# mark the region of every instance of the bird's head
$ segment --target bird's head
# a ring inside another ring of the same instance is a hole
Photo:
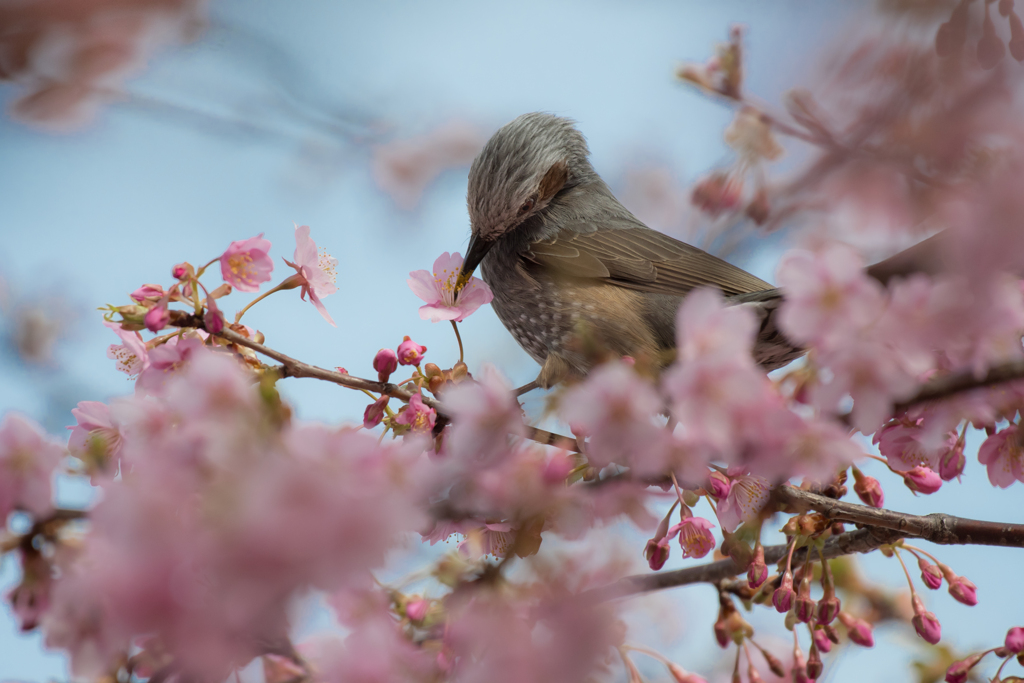
[[[517,118],[500,129],[493,135],[473,162],[469,175],[467,201],[472,233],[459,281],[464,284],[496,241],[522,225],[530,218],[544,211],[564,188],[573,186],[594,173],[587,158],[589,153],[585,139],[571,120],[544,113],[528,113]]]

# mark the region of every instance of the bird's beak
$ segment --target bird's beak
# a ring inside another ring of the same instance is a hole
[[[456,288],[457,292],[461,292],[462,288],[466,285],[473,274],[476,268],[493,245],[493,241],[480,238],[478,232],[471,235],[467,253],[461,268],[460,273],[456,283]]]

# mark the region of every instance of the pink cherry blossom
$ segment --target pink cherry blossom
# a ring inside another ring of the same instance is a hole
[[[436,415],[433,409],[424,404],[419,394],[414,394],[409,402],[398,414],[394,419],[394,423],[400,425],[408,425],[413,433],[429,434],[435,423]]]
[[[402,365],[412,365],[417,366],[421,363],[427,348],[412,341],[409,336],[405,336],[403,341],[399,346],[397,350],[397,356],[398,362]]]
[[[668,538],[674,538],[677,533],[679,534],[679,542],[683,552],[683,557],[701,558],[705,556],[715,547],[716,541],[710,530],[714,525],[706,519],[698,517],[687,517],[671,528],[668,533]]]
[[[220,258],[221,273],[224,281],[238,291],[247,292],[257,292],[261,283],[269,281],[273,270],[273,261],[268,253],[271,247],[270,241],[263,238],[263,232],[255,237],[232,242]],[[296,253],[296,262],[300,261]]]
[[[52,478],[65,450],[47,436],[37,424],[15,413],[8,413],[0,423],[0,520],[5,520],[12,510],[21,509],[37,516],[43,515],[52,508]]]
[[[786,296],[780,314],[781,325],[789,337],[799,342],[812,343],[831,342],[842,338],[874,321],[883,311],[883,298],[880,286],[863,272],[864,261],[853,249],[845,245],[833,243],[815,253],[797,250],[787,253],[780,262],[777,272],[777,279]]]
[[[587,435],[587,459],[594,467],[602,468],[614,462],[635,469],[640,476],[653,475],[665,469],[665,454],[659,443],[665,430],[653,422],[652,417],[661,409],[662,401],[652,385],[626,364],[613,362],[606,364],[591,372],[586,381],[569,391],[561,402],[563,418],[572,425],[575,431],[581,431]]]
[[[690,292],[678,312],[676,322],[677,349],[681,360],[685,362],[701,359],[707,360],[718,359],[752,365],[750,351],[753,346],[757,324],[751,311],[742,307],[726,306],[721,293],[716,289],[700,288]]]
[[[104,460],[117,458],[122,450],[123,438],[111,415],[110,407],[104,403],[93,401],[81,401],[71,412],[77,421],[76,425],[67,427],[71,432],[68,443],[68,450],[74,454],[84,456],[99,457]]]
[[[321,314],[332,326],[336,326],[320,299],[336,292],[336,269],[339,262],[323,250],[318,250],[316,243],[310,238],[310,228],[306,226],[295,226],[296,247],[292,263],[285,258],[285,263],[296,270],[296,286],[301,286],[301,298],[305,300],[306,295]]]
[[[759,516],[761,511],[767,504],[770,498],[770,485],[768,481],[761,477],[742,474],[732,476],[733,482],[728,495],[718,506],[718,518],[724,530],[731,533],[743,522],[754,522]]]
[[[940,457],[956,446],[957,436],[954,431],[946,433],[943,443],[934,447],[929,447],[929,435],[920,427],[923,417],[914,422],[907,419],[894,421],[877,431],[873,438],[873,443],[878,444],[880,453],[885,456],[890,467],[896,471],[903,472],[920,465],[933,469],[938,469]]]
[[[1016,481],[1024,482],[1024,455],[1018,434],[1018,425],[1013,424],[987,438],[979,448],[979,462],[987,466],[989,479],[992,484],[1001,488],[1006,488]]]
[[[136,382],[136,390],[141,393],[155,393],[160,391],[165,385],[170,375],[185,365],[193,355],[204,350],[204,343],[196,337],[175,337],[149,351],[148,358],[148,363]]]
[[[457,252],[451,254],[444,252],[434,262],[433,271],[419,270],[411,272],[407,282],[414,294],[427,303],[419,309],[420,318],[434,322],[445,320],[459,322],[493,299],[493,294],[487,284],[478,278],[472,276],[460,291],[456,292],[456,284],[464,258]]]
[[[123,343],[119,345],[112,345],[108,348],[107,357],[116,360],[116,369],[132,377],[139,374],[148,364],[148,352],[145,344],[137,333],[124,330],[120,324],[105,321],[104,325],[111,329],[122,339]]]
[[[446,440],[446,454],[461,466],[474,467],[493,463],[509,451],[509,437],[524,434],[524,424],[521,409],[512,393],[509,384],[493,366],[485,365],[476,377],[476,382],[463,382],[449,389],[444,395],[444,405],[454,419],[451,431]]]

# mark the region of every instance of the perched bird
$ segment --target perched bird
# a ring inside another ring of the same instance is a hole
[[[543,367],[536,381],[522,388],[551,387],[561,381],[585,376],[599,356],[593,350],[650,361],[656,368],[674,358],[676,313],[684,296],[696,286],[718,287],[732,304],[747,304],[761,319],[753,356],[766,371],[781,367],[803,354],[802,348],[786,339],[774,322],[783,293],[766,282],[699,249],[648,228],[619,203],[589,162],[586,142],[571,120],[544,113],[529,113],[514,120],[495,133],[471,165],[467,199],[472,234],[457,286],[463,286],[478,266],[494,294],[493,309],[520,345]],[[912,247],[867,268],[867,273],[882,283],[912,273],[936,274],[944,270],[950,235],[942,231]]]
[[[779,291],[766,282],[708,253],[648,228],[619,203],[591,165],[586,141],[571,120],[544,113],[529,113],[516,119],[495,133],[471,165],[467,199],[472,233],[459,282],[465,283],[478,265],[494,296],[492,308],[520,345],[543,367],[535,383],[545,389],[563,380],[585,376],[595,361],[594,347],[614,355],[645,359],[657,367],[674,357],[676,313],[684,296],[694,287],[715,286],[732,302],[749,304],[760,315],[761,325],[753,356],[767,370],[780,367],[802,354],[801,348],[787,341],[775,327],[773,312],[781,300]]]

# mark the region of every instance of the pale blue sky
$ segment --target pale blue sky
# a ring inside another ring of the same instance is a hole
[[[0,413],[20,409],[56,430],[71,421],[68,411],[78,399],[104,400],[132,389],[104,355],[114,338],[91,309],[106,302],[121,302],[141,282],[168,282],[171,264],[187,259],[199,264],[219,254],[230,241],[265,232],[280,270],[293,248],[293,223],[311,225],[314,239],[339,259],[338,293],[324,300],[339,326],[331,329],[293,290],[257,306],[247,319],[267,333],[268,344],[306,361],[369,376],[373,352],[411,334],[444,366],[458,353],[449,327],[420,320],[405,281],[408,271],[428,267],[441,251],[464,250],[469,227],[464,203],[466,168],[445,173],[414,212],[400,211],[370,180],[366,146],[348,145],[301,121],[342,111],[351,119],[388,121],[399,138],[423,132],[454,116],[477,123],[487,132],[526,111],[545,110],[574,117],[588,138],[596,168],[614,183],[638,157],[671,164],[682,183],[729,158],[720,137],[730,112],[672,81],[673,68],[682,59],[703,60],[733,22],[747,24],[748,89],[775,103],[784,89],[809,79],[817,51],[843,31],[855,2],[707,2],[582,0],[571,2],[328,3],[320,1],[214,0],[215,27],[195,45],[159,57],[130,89],[136,94],[225,118],[243,118],[274,134],[259,134],[123,106],[110,108],[91,129],[65,137],[39,133],[0,118],[0,274],[21,297],[60,296],[74,313],[53,367],[29,372],[7,355],[0,356]],[[980,585],[981,605],[966,609],[941,593],[928,596],[950,639],[970,647],[993,644],[1024,609],[996,595],[1014,550],[943,549],[940,556]],[[993,491],[973,458],[964,484],[916,499],[888,478],[887,501],[896,509],[924,513],[938,510],[983,518],[1022,522],[1021,487]],[[537,367],[514,343],[487,307],[462,325],[470,366],[492,361],[518,384],[533,378]],[[18,635],[6,611],[0,611],[0,681],[67,679],[62,657],[40,652],[40,637]],[[874,654],[849,651],[833,681],[903,681],[918,642],[880,635]],[[681,647],[693,669],[705,672],[720,650],[711,646],[712,590],[696,587],[664,596],[690,624]],[[282,387],[303,418],[339,421],[360,416],[366,397],[322,383],[287,380]],[[773,246],[752,260],[749,251],[736,254],[742,264],[770,279],[778,251]],[[874,577],[898,586],[899,569],[878,556],[864,564]],[[17,576],[9,560],[0,571],[4,591]],[[757,622],[781,630],[778,618]],[[280,52],[258,47],[264,39]]]

